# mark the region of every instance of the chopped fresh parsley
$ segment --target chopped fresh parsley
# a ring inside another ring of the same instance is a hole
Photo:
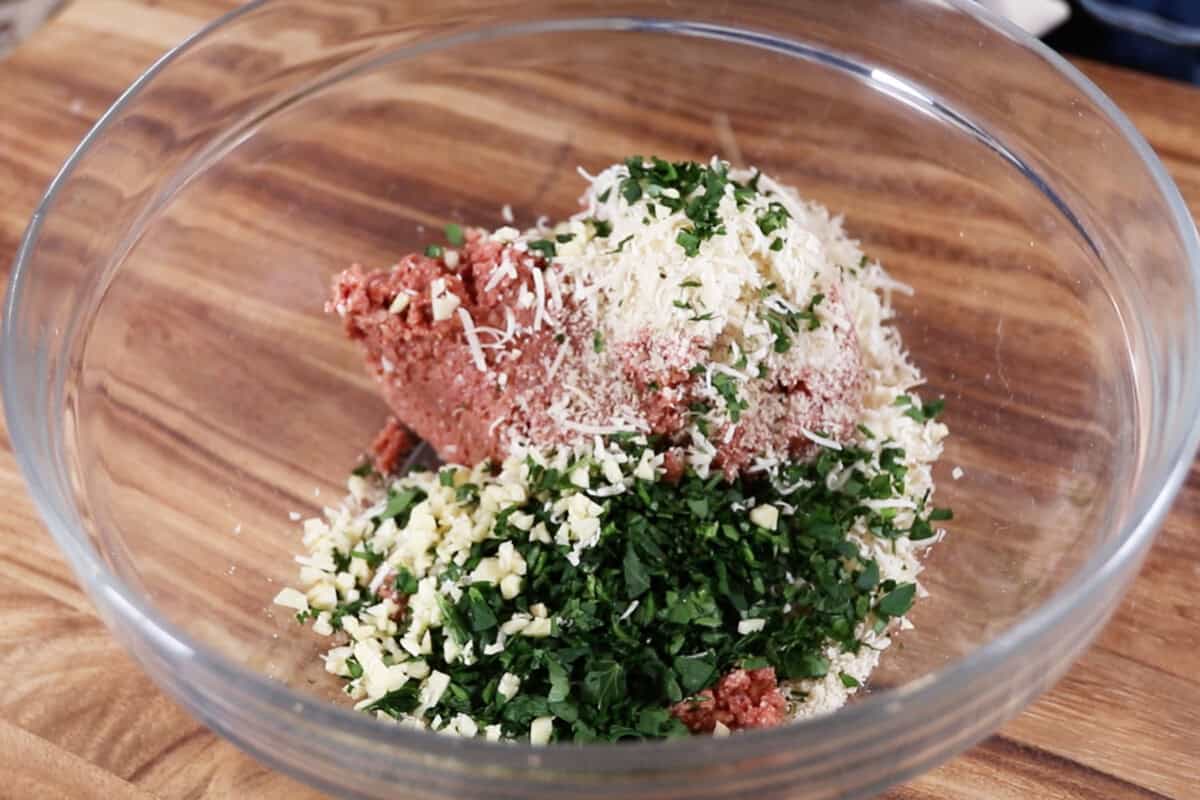
[[[739,398],[735,379],[724,373],[715,373],[712,378],[712,384],[725,402],[727,412],[731,421],[735,423],[739,421],[741,412],[748,408],[748,403],[744,400]]]
[[[895,406],[908,407],[904,414],[919,423],[923,423],[935,419],[944,409],[944,400],[938,399],[923,404],[915,403],[910,395],[899,395],[894,402]]]
[[[800,311],[782,310],[777,306],[764,306],[761,314],[774,338],[774,350],[778,353],[787,353],[791,348],[793,335],[799,333],[802,329],[812,331],[820,327],[820,319],[816,311],[817,306],[824,300],[824,295],[819,293],[814,295],[806,307]]]
[[[445,226],[445,235],[448,242],[456,247],[464,244],[465,239],[463,230],[461,226],[455,223],[451,223]]]
[[[534,718],[552,715],[555,741],[610,741],[686,735],[686,728],[671,713],[671,706],[694,697],[732,669],[772,667],[782,681],[836,675],[845,688],[858,688],[858,679],[833,667],[826,651],[858,652],[863,630],[883,633],[891,622],[907,614],[916,598],[916,583],[892,581],[852,532],[867,530],[879,540],[933,537],[933,523],[954,518],[950,510],[919,502],[911,518],[865,501],[908,496],[904,450],[889,443],[874,451],[845,442],[840,450],[822,448],[811,461],[782,464],[773,478],[702,476],[688,468],[676,484],[636,479],[625,493],[594,499],[604,507],[597,541],[568,560],[568,546],[533,535],[530,523],[511,524],[517,511],[553,531],[557,504],[578,492],[573,473],[585,469],[593,486],[604,481],[603,469],[587,449],[551,466],[531,456],[524,461],[528,498],[495,514],[491,535],[478,538],[461,557],[435,568],[441,588],[435,597],[441,623],[429,629],[430,649],[420,658],[449,678],[449,686],[425,716],[449,719],[465,713],[481,727],[497,724],[506,737],[525,737]],[[388,569],[389,588],[406,597],[418,594],[418,577],[403,565],[388,566],[369,535],[347,552],[332,552],[339,572],[360,558],[372,569]],[[520,593],[508,598],[495,583],[467,579],[485,559],[494,558],[509,542],[526,566]],[[430,477],[467,507],[484,502],[483,479],[469,477],[458,467],[447,467]],[[426,492],[400,481],[390,486],[385,508],[372,523],[394,518],[401,529]],[[420,681],[410,681],[368,707],[400,719],[419,708]],[[516,615],[532,615],[543,605],[549,612],[548,636],[507,635],[499,651],[483,652],[501,641],[501,627]],[[747,408],[734,376],[715,371],[710,380],[734,423]],[[329,620],[335,629],[380,601],[361,578],[357,599],[337,605]],[[786,509],[774,530],[754,524],[746,510],[766,503]],[[607,439],[625,450],[627,471],[641,460],[646,440],[614,434]],[[700,401],[689,406],[695,424],[705,430],[712,406]],[[521,677],[519,693],[506,698],[498,689],[505,672]],[[363,678],[363,666],[351,657],[344,662],[352,681]],[[750,618],[763,621],[762,627],[741,635],[738,623]],[[912,409],[916,402],[906,394],[896,404]],[[411,617],[400,616],[397,644]],[[603,337],[595,330],[592,347],[602,349]],[[452,654],[472,650],[470,660]]]
[[[906,583],[898,586],[886,594],[878,603],[876,608],[877,612],[888,617],[899,617],[907,613],[911,607],[915,595],[916,585],[912,583]]]
[[[775,484],[799,487],[782,497],[765,479],[701,477],[689,469],[676,485],[638,480],[629,492],[605,498],[599,542],[582,552],[577,566],[564,557],[561,548],[508,525],[509,510],[497,516],[496,536],[476,543],[454,576],[466,575],[508,540],[528,565],[521,595],[508,600],[489,583],[463,584],[457,599],[438,593],[443,627],[432,629],[432,653],[422,658],[450,677],[450,688],[427,714],[445,719],[467,712],[479,725],[498,724],[507,736],[522,737],[535,717],[554,715],[555,739],[582,742],[683,735],[686,731],[670,714],[670,705],[696,695],[734,667],[773,667],[781,679],[817,678],[832,670],[824,652],[831,646],[852,652],[861,646],[857,631],[878,628],[907,613],[915,597],[915,584],[880,580],[880,566],[847,536],[860,523],[885,540],[907,534],[894,526],[894,510],[871,511],[863,499],[902,496],[905,491],[904,452],[887,446],[873,468],[870,452],[846,445],[841,451],[822,450],[812,462],[783,465]],[[520,510],[549,525],[554,502],[576,491],[569,475],[580,466],[600,480],[600,467],[586,455],[555,468],[527,459],[531,498]],[[552,634],[542,637],[509,636],[501,653],[466,662],[445,660],[443,642],[450,637],[461,648],[472,642],[476,653],[497,640],[500,626],[517,613],[527,613],[537,603],[552,609]],[[784,503],[796,512],[780,516],[776,531],[754,525],[744,510],[765,502]],[[712,382],[734,420],[745,408],[733,377],[716,372]],[[412,681],[372,706],[399,717],[415,708]],[[397,592],[411,595],[419,588],[411,571],[399,569],[391,581]],[[507,700],[496,690],[505,671],[522,677],[520,692]],[[763,629],[747,635],[737,633],[740,619],[765,619]],[[626,437],[613,437],[637,464],[642,447]],[[824,479],[836,467],[850,472],[833,490]],[[934,509],[917,522],[949,518],[947,509]],[[455,469],[439,472],[440,483],[455,485]],[[836,673],[848,689],[859,685],[850,675]],[[698,402],[692,413],[707,415],[711,407]],[[476,490],[465,501],[480,502]]]
[[[594,352],[599,353],[603,352],[605,348],[605,344],[603,334],[599,329],[596,329],[593,334],[593,348]]]
[[[790,214],[782,204],[778,202],[772,201],[768,206],[767,210],[757,218],[757,225],[764,235],[770,235],[780,229],[785,227],[788,219],[790,219]]]
[[[433,258],[440,258],[443,254],[443,249],[441,246],[434,244],[430,244],[425,248],[424,253],[426,257]]]
[[[396,591],[406,595],[414,594],[418,589],[418,580],[406,567],[399,567],[394,578],[393,585]]]
[[[700,236],[691,228],[684,228],[677,233],[676,242],[684,249],[686,256],[691,257],[696,256],[699,252],[699,247],[702,240]]]
[[[547,239],[540,239],[528,243],[528,248],[541,253],[545,258],[552,258],[557,255],[557,248],[555,242]]]
[[[365,546],[351,551],[351,557],[365,560],[371,569],[378,567],[384,559],[384,555],[365,548]]]
[[[797,315],[799,319],[804,320],[807,324],[808,330],[816,330],[820,325],[820,320],[816,313],[816,307],[824,300],[824,295],[820,293],[816,293],[804,310]]]
[[[757,189],[730,180],[726,166],[718,161],[707,165],[689,161],[670,162],[655,156],[648,160],[640,156],[633,156],[624,160],[627,175],[620,180],[617,188],[627,204],[632,205],[647,197],[649,217],[657,217],[657,207],[661,206],[672,212],[682,212],[690,222],[677,233],[676,241],[689,257],[697,255],[701,244],[714,236],[726,234],[726,230],[718,209],[728,186],[733,186],[735,199],[742,205]]]
[[[609,254],[621,253],[625,245],[633,238],[632,233],[619,241],[617,245],[613,250],[609,251]]]
[[[407,487],[399,490],[389,490],[387,503],[384,510],[377,519],[381,521],[385,519],[394,518],[397,525],[401,527],[407,524],[409,513],[415,505],[425,498],[425,493],[419,489]]]

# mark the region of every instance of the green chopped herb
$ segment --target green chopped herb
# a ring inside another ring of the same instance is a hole
[[[415,710],[419,704],[419,693],[418,682],[410,681],[400,688],[389,692],[367,707],[367,711],[381,711],[394,718],[398,718]]]
[[[816,313],[816,306],[820,304],[824,298],[824,294],[818,293],[813,296],[804,311],[801,312],[796,316],[807,323],[808,330],[816,330],[820,325],[820,320]]]
[[[589,220],[595,231],[595,236],[598,238],[605,238],[612,234],[612,224],[608,221],[593,218]]]
[[[735,423],[739,421],[741,412],[748,408],[748,403],[738,397],[736,381],[730,376],[724,373],[715,373],[712,378],[712,385],[725,402],[727,411],[731,421]]]
[[[915,595],[916,585],[911,582],[895,587],[878,602],[877,609],[879,613],[888,617],[900,617],[907,613],[911,607]]]
[[[621,193],[626,202],[631,205],[636,202],[642,197],[643,191],[640,184],[636,179],[630,178],[625,178],[621,184]]]
[[[354,679],[358,679],[362,677],[363,673],[363,669],[355,657],[352,656],[346,660],[346,666],[351,678]]]
[[[824,299],[824,295],[819,293],[813,296],[803,311],[780,310],[778,306],[764,306],[761,315],[774,337],[774,350],[778,353],[787,353],[792,345],[792,337],[801,331],[801,322],[805,329],[811,331],[820,327],[820,319],[816,312],[816,308]],[[761,297],[766,290],[765,286],[760,292]]]
[[[698,654],[686,656],[677,656],[672,663],[681,687],[685,692],[695,693],[711,684],[717,676],[715,655],[710,652],[703,652]]]
[[[602,713],[621,700],[625,692],[625,675],[623,666],[614,660],[607,658],[590,661],[591,666],[583,680],[583,697]]]
[[[654,156],[649,160],[636,156],[626,159],[625,165],[628,175],[619,181],[619,190],[626,203],[632,206],[646,197],[648,216],[643,221],[648,224],[651,218],[657,217],[659,205],[673,213],[682,213],[691,223],[679,232],[676,240],[688,256],[696,255],[702,242],[715,236],[725,234],[725,227],[719,213],[719,205],[728,188],[732,186],[734,196],[741,207],[754,193],[755,189],[729,181],[726,167],[720,163],[707,165],[689,161],[671,162]]]
[[[915,584],[881,580],[880,564],[860,550],[850,532],[863,525],[881,539],[923,535],[931,520],[951,519],[950,510],[921,505],[909,531],[895,528],[895,509],[871,510],[863,500],[906,496],[904,450],[884,445],[877,455],[848,443],[841,450],[821,449],[814,460],[781,465],[772,481],[699,475],[689,467],[674,485],[659,481],[634,480],[625,492],[604,498],[599,537],[571,563],[557,544],[534,540],[508,521],[517,510],[549,523],[546,509],[576,490],[569,475],[578,467],[599,471],[589,456],[552,467],[527,457],[530,500],[497,513],[493,535],[475,542],[463,561],[438,567],[438,582],[459,582],[454,601],[443,589],[436,595],[443,626],[430,629],[432,651],[421,658],[450,677],[450,685],[426,716],[468,714],[481,726],[499,724],[507,737],[524,736],[535,717],[554,715],[554,739],[580,742],[677,736],[687,731],[669,709],[706,689],[731,669],[773,667],[781,679],[820,678],[834,670],[825,654],[831,646],[851,653],[862,645],[856,635],[865,627],[885,631],[890,620],[907,613],[915,597]],[[510,541],[527,565],[520,595],[507,600],[495,584],[466,582],[483,559],[495,557],[503,541]],[[498,640],[500,626],[516,613],[532,614],[533,604],[546,604],[554,621],[550,637],[509,636],[500,652],[482,656],[484,649]],[[399,719],[418,708],[420,681],[410,681],[369,706]],[[399,526],[425,494],[400,482],[389,490],[387,508],[374,522],[395,517]],[[712,384],[733,421],[746,409],[735,378],[714,370]],[[436,479],[465,504],[481,503],[480,483],[460,483],[456,468],[443,468]],[[751,524],[745,510],[764,503],[785,504],[794,511],[780,516],[776,531]],[[336,606],[331,622],[335,628],[380,600],[359,583],[360,599]],[[421,585],[411,570],[397,565],[389,585],[401,596],[415,595]],[[340,570],[348,569],[351,559],[382,560],[367,537],[349,553],[333,552]],[[631,435],[608,437],[627,451],[629,465],[638,463],[645,445]],[[521,676],[520,692],[507,701],[497,688],[506,671]],[[447,639],[474,651],[476,659],[446,661]],[[764,619],[761,631],[739,635],[738,622],[750,618]],[[699,401],[689,406],[698,427],[713,408]],[[837,468],[848,475],[833,488],[825,479]],[[346,670],[361,679],[363,667],[349,658]],[[851,675],[835,672],[847,689],[858,686]],[[797,486],[783,496],[775,486]]]
[[[557,234],[555,237],[555,241],[559,244],[564,244],[572,241],[575,237],[575,233],[566,233],[564,234]]]
[[[528,248],[541,253],[545,258],[553,258],[557,253],[557,248],[555,242],[547,239],[540,239],[528,243]]]
[[[899,395],[893,405],[907,408],[906,415],[921,424],[934,419],[944,410],[945,401],[941,399],[937,399],[924,404],[915,403],[909,395]]]
[[[609,251],[609,254],[613,254],[622,252],[623,248],[633,237],[632,233],[619,241],[617,245],[613,250]]]
[[[683,247],[685,254],[689,257],[696,256],[699,252],[699,246],[701,242],[700,236],[696,234],[695,230],[689,227],[680,230],[676,238],[676,243]]]
[[[683,288],[699,288],[703,285],[700,280],[695,278],[689,278],[682,281],[679,285]]]
[[[487,631],[498,627],[498,621],[495,613],[479,587],[473,586],[466,592],[467,613],[470,620],[471,632],[478,633]]]
[[[440,258],[443,254],[443,249],[441,246],[434,244],[430,244],[425,248],[424,255],[430,258]]]
[[[862,685],[855,677],[844,672],[841,672],[839,676],[842,684],[845,688],[856,688]]]
[[[594,352],[599,353],[603,352],[605,348],[603,333],[598,329],[594,331],[593,338],[593,348]]]
[[[626,592],[626,596],[631,600],[638,598],[650,588],[650,578],[643,563],[632,545],[631,545],[627,547],[623,563],[624,579]]]
[[[418,582],[415,576],[406,568],[402,566],[397,570],[393,583],[394,589],[398,592],[405,595],[416,594],[418,587]]]
[[[397,525],[402,527],[407,524],[409,512],[418,503],[426,497],[425,493],[419,489],[407,487],[400,490],[389,490],[387,505],[379,517],[381,521],[385,519],[394,518]]]
[[[770,202],[767,210],[757,218],[757,225],[764,235],[770,235],[776,231],[786,226],[788,218],[790,220],[790,214],[787,210],[780,202]]]
[[[553,656],[547,655],[546,662],[549,680],[549,689],[546,700],[551,704],[564,702],[569,696],[571,687],[569,673],[560,660]]]
[[[373,602],[373,598],[366,597],[352,602],[342,603],[336,606],[331,615],[331,626],[335,629],[340,629],[342,620],[346,616],[350,616],[354,617],[364,608],[369,604]]]
[[[448,242],[455,246],[460,246],[464,244],[465,239],[462,227],[459,224],[451,223],[445,226],[445,235]]]
[[[361,559],[366,561],[369,567],[373,569],[379,566],[382,562],[384,558],[384,554],[374,552],[364,548],[357,548],[351,552],[351,557]]]
[[[611,193],[612,187],[610,186],[597,196],[598,202],[603,203],[607,201]]]
[[[860,590],[865,591],[869,591],[875,588],[879,582],[880,573],[878,563],[873,560],[867,562],[855,580],[855,587]]]

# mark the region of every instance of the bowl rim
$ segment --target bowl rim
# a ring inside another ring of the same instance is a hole
[[[519,766],[537,751],[540,769],[574,773],[628,769],[630,748],[655,758],[663,768],[677,768],[721,754],[723,763],[759,754],[769,743],[815,743],[857,728],[883,711],[897,716],[969,684],[978,673],[1024,649],[1040,635],[1056,627],[1143,551],[1155,534],[1188,473],[1200,439],[1200,414],[1192,413],[1182,436],[1164,450],[1165,474],[1148,478],[1142,509],[1134,509],[1119,534],[1103,544],[1051,597],[1001,633],[959,658],[917,680],[865,698],[833,714],[723,740],[717,749],[707,738],[582,746],[589,760],[579,759],[580,745],[563,744],[537,748],[521,743],[500,743],[435,736],[380,722],[369,715],[297,692],[210,649],[177,630],[122,578],[111,571],[89,541],[57,510],[42,484],[46,476],[32,454],[32,434],[18,419],[16,389],[20,357],[15,346],[17,300],[29,275],[29,264],[43,221],[78,165],[132,100],[174,61],[214,33],[271,4],[273,0],[251,0],[204,25],[151,64],[115,100],[72,151],[43,194],[17,249],[5,298],[0,333],[0,386],[13,453],[37,510],[96,606],[124,618],[153,647],[188,656],[196,669],[223,683],[234,683],[280,713],[303,713],[305,723],[382,744],[453,759],[479,759]],[[941,0],[952,9],[970,17],[1038,55],[1074,85],[1114,125],[1139,158],[1166,203],[1185,250],[1193,282],[1193,306],[1200,308],[1200,239],[1182,196],[1160,160],[1126,115],[1074,65],[1012,23],[971,0]],[[1179,401],[1193,410],[1200,408],[1200,390],[1194,382]]]

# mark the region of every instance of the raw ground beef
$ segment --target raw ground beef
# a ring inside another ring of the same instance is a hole
[[[686,446],[685,431],[702,396],[704,377],[692,369],[710,358],[703,341],[649,328],[610,346],[596,345],[598,324],[572,302],[568,287],[562,287],[560,302],[546,305],[540,325],[530,300],[539,281],[544,287],[559,276],[540,253],[494,239],[473,228],[447,265],[446,256],[407,255],[391,268],[368,273],[356,264],[336,277],[329,307],[343,317],[346,333],[363,345],[368,365],[394,415],[373,445],[377,467],[385,473],[395,468],[414,442],[410,432],[430,443],[443,460],[470,465],[489,458],[502,461],[516,441],[541,446],[579,442],[619,418]],[[836,289],[826,296],[823,311],[846,323],[831,326],[827,347],[833,352],[818,368],[787,360],[766,377],[749,380],[742,389],[749,404],[736,425],[720,424],[708,435],[715,452],[713,465],[732,477],[765,451],[803,459],[817,448],[808,432],[840,440],[852,435],[865,383],[858,341]],[[435,319],[431,289],[438,279],[459,303],[446,319]],[[465,311],[479,335],[486,371],[480,371],[459,310]],[[401,293],[409,297],[398,312],[390,311]]]
[[[519,277],[501,280],[491,289],[485,288],[492,272],[499,267],[505,247],[471,231],[454,270],[443,261],[420,254],[407,255],[391,269],[366,273],[357,264],[336,277],[331,308],[342,316],[348,336],[363,343],[368,368],[381,385],[384,396],[399,422],[431,445],[447,461],[469,464],[504,455],[500,440],[506,425],[492,425],[499,418],[513,426],[529,428],[545,411],[528,401],[527,395],[534,386],[541,390],[545,380],[544,362],[558,351],[553,332],[547,325],[521,339],[517,348],[489,352],[489,372],[477,370],[458,313],[435,321],[430,287],[436,279],[444,279],[447,292],[456,296],[475,324],[501,330],[507,328],[506,310],[510,308],[517,325],[530,326],[533,310],[518,308],[518,291],[523,278],[528,283],[529,269],[540,268],[540,258],[527,253],[513,260]],[[381,467],[389,465],[395,427],[390,424],[377,441],[376,453]],[[399,314],[388,310],[402,291],[411,298]]]
[[[773,667],[750,670],[736,669],[721,678],[713,687],[701,691],[697,697],[686,699],[672,707],[671,714],[679,719],[694,733],[712,733],[719,722],[731,730],[775,727],[786,720],[787,702],[780,691]]]
[[[375,438],[371,447],[376,470],[382,474],[390,474],[397,469],[404,458],[418,442],[407,429],[394,417],[389,417],[384,427]]]

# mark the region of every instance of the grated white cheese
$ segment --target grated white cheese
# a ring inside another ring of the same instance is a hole
[[[470,314],[465,308],[459,307],[457,313],[462,324],[466,340],[476,369],[481,372],[487,372],[487,366],[483,351],[479,341],[473,319]]]
[[[535,307],[533,323],[533,330],[540,330],[543,320],[547,320],[548,316],[546,312],[546,291],[545,282],[542,270],[535,267],[531,270],[535,287]]]
[[[840,443],[827,437],[822,436],[803,428],[801,430],[804,436],[817,444],[830,449],[837,450],[842,450]]]

